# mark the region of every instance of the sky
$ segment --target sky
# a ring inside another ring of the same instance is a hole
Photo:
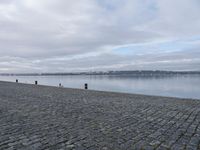
[[[32,73],[55,72],[72,72],[95,71],[122,70],[162,70],[185,71],[191,70],[194,71],[200,70],[200,0],[75,0],[0,0],[0,73]]]

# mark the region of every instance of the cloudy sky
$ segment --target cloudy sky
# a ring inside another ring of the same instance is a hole
[[[7,72],[17,73],[21,72],[25,73],[38,72],[65,72],[121,70],[200,70],[200,0],[0,0],[0,73]]]

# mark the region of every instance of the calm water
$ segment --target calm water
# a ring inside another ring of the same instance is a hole
[[[15,79],[19,79],[19,82],[28,83],[29,83],[33,84],[35,80],[37,80],[39,84],[46,85],[58,86],[61,82],[64,87],[77,88],[82,88],[84,87],[84,83],[88,83],[89,87],[89,89],[107,91],[123,92],[130,93],[134,93],[151,95],[170,96],[174,97],[191,98],[195,98],[200,99],[200,76],[193,76],[195,75],[187,76],[170,77],[156,78],[146,78],[124,77],[117,77],[111,76],[113,77],[105,76],[85,76],[81,75],[83,76],[16,76],[0,76],[0,80],[8,81],[12,81],[15,82]]]

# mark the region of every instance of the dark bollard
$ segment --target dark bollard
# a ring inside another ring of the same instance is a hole
[[[18,83],[18,79],[16,79],[16,83]]]
[[[35,85],[39,84],[37,83],[39,82],[35,81]]]
[[[85,83],[85,89],[88,89],[88,85],[89,84]]]

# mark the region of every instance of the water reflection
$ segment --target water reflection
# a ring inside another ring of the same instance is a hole
[[[99,90],[104,91],[112,91],[119,92],[134,93],[151,95],[170,96],[175,97],[192,98],[196,98],[200,99],[200,75],[171,76],[167,76],[163,77],[159,76],[140,77],[126,76],[105,76],[93,75],[89,76],[85,75],[77,75],[73,76],[16,76],[0,76],[0,80],[11,81],[15,82],[16,77],[20,82],[33,84],[36,79],[39,84],[57,86],[61,83],[64,87],[77,88],[84,88],[84,84],[88,82],[89,89]]]

